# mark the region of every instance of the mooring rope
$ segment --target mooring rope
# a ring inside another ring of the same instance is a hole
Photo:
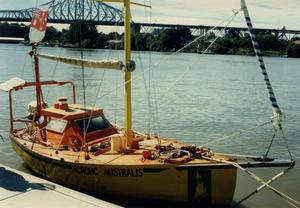
[[[287,171],[293,167],[295,163],[291,163],[291,165],[286,169],[288,170],[283,171],[275,176],[267,182],[266,182],[262,179],[252,172],[244,168],[238,164],[238,163],[221,159],[212,158],[203,156],[204,159],[213,161],[218,162],[229,164],[241,170],[249,175],[257,181],[261,183],[263,187],[261,187],[258,191],[254,192],[256,193],[260,190],[264,187],[266,186],[278,195],[284,199],[290,204],[292,204],[295,208],[298,205],[300,205],[300,202],[292,198],[286,194],[276,189],[270,185],[269,184],[277,179],[281,176],[285,174]],[[255,193],[251,194],[252,195]],[[248,198],[251,196],[247,197]],[[244,201],[246,200],[245,198]],[[295,205],[296,203],[297,205]]]
[[[276,175],[272,178],[270,179],[264,184],[260,186],[251,193],[249,194],[245,197],[232,206],[233,208],[237,207],[243,202],[248,199],[255,194],[261,190],[265,187],[266,187],[267,183],[268,185],[270,184],[276,180],[280,177],[287,173],[288,171],[292,169],[293,166],[291,166],[286,169],[282,171]],[[295,208],[295,205],[294,204],[290,204],[293,205]]]

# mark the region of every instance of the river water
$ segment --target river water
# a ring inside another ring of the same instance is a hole
[[[153,133],[180,139],[189,144],[203,145],[207,143],[212,150],[239,154],[264,155],[273,133],[273,127],[269,124],[260,127],[256,126],[271,120],[272,112],[264,82],[255,57],[222,55],[179,54],[173,56],[167,53],[134,53],[133,58],[137,64],[137,68],[133,75],[132,95],[134,128],[142,133],[149,130]],[[287,174],[272,184],[278,189],[299,201],[300,197],[300,184],[299,180],[300,168],[300,59],[295,59],[276,57],[266,57],[265,61],[276,96],[284,115],[283,128],[291,151],[296,161],[296,166]],[[123,125],[124,97],[123,78],[125,73],[117,71],[86,69],[84,73],[85,81],[86,102],[91,105],[101,106],[109,120]],[[17,76],[29,81],[33,79],[32,63],[27,53],[30,49],[28,46],[0,44],[0,82]],[[80,67],[72,66],[41,59],[41,80],[73,80],[77,86],[78,102],[83,102],[82,72]],[[288,203],[268,189],[265,189],[243,203],[240,207],[290,207]],[[23,171],[27,171],[22,161],[11,148],[8,140],[2,143],[0,138],[0,163]],[[260,185],[245,173],[239,172],[237,185],[234,200],[237,201]],[[33,98],[33,91],[27,91],[16,92],[14,98],[14,111],[16,116],[26,116],[26,106]],[[6,139],[7,135],[6,131],[9,126],[7,93],[0,92],[0,134]],[[82,55],[88,59],[123,59],[121,51],[98,50],[85,50]],[[283,138],[279,134],[275,139],[269,154],[274,157],[289,158]],[[48,104],[52,104],[58,96],[71,96],[70,87],[62,88],[47,88],[43,92]],[[51,48],[40,48],[40,52],[73,57],[81,57],[80,51],[74,49]],[[282,168],[254,169],[253,171],[266,180],[278,173]],[[113,201],[122,205],[131,205],[118,201]],[[140,207],[150,202],[141,203]]]

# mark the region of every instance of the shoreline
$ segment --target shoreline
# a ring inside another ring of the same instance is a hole
[[[264,57],[271,57],[290,58],[295,58],[293,57],[288,57],[288,55],[286,54],[282,54],[276,51],[266,51],[262,53]],[[244,56],[255,56],[254,52],[252,53],[215,53],[209,52],[207,53],[203,53],[206,55],[225,55]],[[60,45],[56,45],[52,46],[43,44],[41,44],[41,47],[54,48],[54,47],[58,48],[77,49],[78,49],[79,51],[80,47],[68,45],[63,45],[65,46]],[[30,46],[29,44],[25,44],[19,41],[8,41],[0,40],[0,44],[20,45],[25,46]],[[141,52],[146,53],[144,52],[159,53],[170,54],[170,55],[176,51],[149,51],[145,50],[143,51],[133,50],[133,52]],[[122,49],[106,48],[82,48],[85,50],[120,50]],[[202,54],[201,52],[189,51],[183,51],[179,53],[186,54],[184,53],[191,54]]]

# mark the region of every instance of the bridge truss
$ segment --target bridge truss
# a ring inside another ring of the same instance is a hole
[[[83,19],[87,21],[92,21],[99,25],[112,25],[120,23],[123,23],[123,12],[107,4],[90,0],[53,0],[49,2],[40,6],[41,7],[49,8],[49,14],[48,23],[55,23],[68,24],[74,21]],[[0,21],[13,21],[26,22],[31,21],[32,14],[33,8],[28,9],[14,10],[0,10]]]
[[[49,15],[48,22],[52,23],[69,24],[74,21],[79,20],[93,21],[97,25],[123,25],[124,23],[123,11],[122,11],[107,4],[98,2],[91,0],[52,0],[45,4],[41,5],[41,7],[49,8]],[[153,29],[175,28],[182,27],[186,27],[190,29],[194,34],[203,34],[209,30],[213,29],[212,32],[217,33],[221,31],[225,32],[223,27],[218,27],[203,25],[184,25],[168,24],[146,23],[133,23],[141,29],[141,32],[153,31]],[[30,22],[32,17],[33,7],[28,9],[14,10],[0,10],[0,21],[23,22]],[[300,35],[300,30],[288,30],[284,27],[281,29],[256,29],[256,32],[270,32],[277,35],[282,38],[289,39]],[[233,29],[240,32],[242,34],[247,33],[248,29],[239,27],[229,27],[226,29]]]

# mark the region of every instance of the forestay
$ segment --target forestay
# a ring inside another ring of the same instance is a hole
[[[269,96],[269,99],[271,103],[273,111],[273,114],[274,124],[280,128],[281,128],[281,121],[282,113],[277,102],[274,92],[271,85],[270,79],[269,79],[267,71],[258,42],[255,34],[254,33],[254,29],[251,20],[245,0],[241,0],[241,6],[244,13],[244,15],[246,22],[250,35],[251,40],[254,50],[254,51],[259,62],[259,65],[261,69],[261,72],[264,78],[265,84],[266,84]]]

